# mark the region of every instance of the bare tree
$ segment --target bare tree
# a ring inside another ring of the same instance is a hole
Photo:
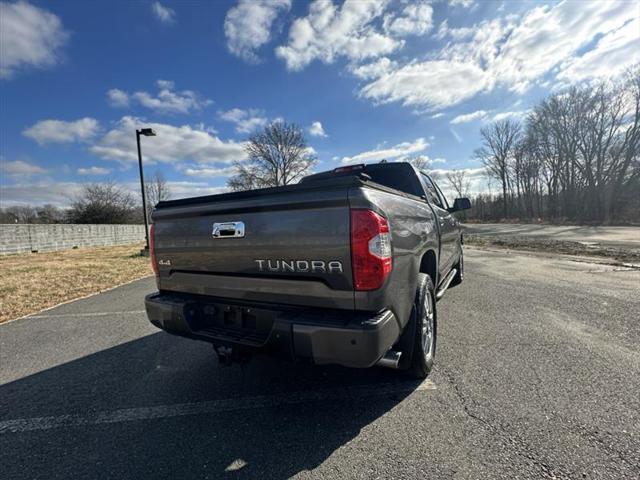
[[[471,213],[493,220],[499,219],[498,209],[512,217],[546,217],[554,220],[604,223],[617,222],[636,222],[640,220],[640,64],[628,69],[624,76],[615,80],[573,87],[555,94],[540,102],[527,117],[522,133],[516,128],[495,124],[482,131],[483,147],[475,153],[487,166],[489,174],[501,183],[502,197],[483,196],[475,199],[476,209]],[[505,209],[507,198],[510,210]]]
[[[420,170],[426,170],[427,167],[430,166],[430,159],[426,156],[421,155],[412,158],[407,161]]]
[[[13,218],[13,223],[21,223],[28,224],[37,222],[37,213],[35,208],[31,206],[13,206],[6,209],[6,212],[9,218]]]
[[[521,135],[521,127],[519,123],[508,119],[495,122],[489,126],[481,129],[482,147],[475,151],[475,157],[481,160],[487,169],[488,174],[500,181],[502,189],[503,214],[505,218],[508,216],[508,194],[511,190],[511,178],[510,173],[511,167],[511,163],[514,153],[514,149]]]
[[[264,127],[263,131],[249,138],[245,148],[248,157],[246,161],[234,163],[238,173],[229,179],[228,186],[235,191],[286,185],[299,181],[303,176],[307,174],[316,162],[315,156],[307,144],[303,131],[299,126],[281,121],[276,121]]]
[[[147,181],[145,183],[145,190],[147,202],[147,218],[150,223],[151,219],[151,214],[159,201],[169,200],[171,197],[171,192],[167,182],[162,172],[157,170],[152,177]]]
[[[132,216],[135,205],[134,197],[128,192],[121,189],[113,182],[97,183],[85,185],[74,200],[68,213],[68,217],[71,223],[90,224],[113,224],[130,223],[133,221]]]
[[[61,223],[64,222],[65,216],[65,212],[59,208],[50,204],[46,204],[40,207],[37,207],[36,212],[37,210],[38,223],[49,224]]]
[[[467,171],[463,170],[454,169],[446,172],[446,178],[451,187],[455,190],[457,197],[468,197],[469,195],[471,181],[468,177]]]

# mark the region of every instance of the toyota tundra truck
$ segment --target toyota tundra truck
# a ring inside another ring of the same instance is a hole
[[[462,231],[453,213],[471,207],[468,198],[457,198],[451,206],[430,176],[405,162],[349,166],[304,177],[299,184],[159,202],[154,211],[150,237],[150,255],[159,291],[145,297],[146,311],[152,324],[169,333],[211,343],[222,363],[242,361],[258,351],[291,360],[365,368],[377,365],[399,369],[421,378],[427,377],[435,360],[437,326],[436,303],[448,288],[462,283],[464,272]]]

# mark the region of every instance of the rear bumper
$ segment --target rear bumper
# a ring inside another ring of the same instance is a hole
[[[319,309],[292,309],[287,307],[240,304],[227,300],[199,296],[168,293],[154,293],[145,297],[145,306],[150,323],[170,333],[216,344],[260,351],[289,359],[307,359],[317,364],[336,364],[350,367],[363,368],[372,366],[383,356],[396,341],[400,334],[399,324],[391,311],[385,310],[379,313],[372,313]]]

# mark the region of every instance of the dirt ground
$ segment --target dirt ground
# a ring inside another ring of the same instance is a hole
[[[621,263],[640,264],[640,250],[623,246],[615,246],[560,240],[520,236],[500,235],[481,235],[465,232],[464,239],[466,244],[481,246],[490,246],[532,251],[545,251],[551,253],[574,255],[602,257],[609,258]]]

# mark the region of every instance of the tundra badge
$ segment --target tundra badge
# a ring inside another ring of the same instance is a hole
[[[317,260],[285,260],[255,259],[259,272],[275,272],[284,273],[288,272],[297,273],[343,273],[343,269],[342,262],[338,261],[328,261],[328,262]]]

